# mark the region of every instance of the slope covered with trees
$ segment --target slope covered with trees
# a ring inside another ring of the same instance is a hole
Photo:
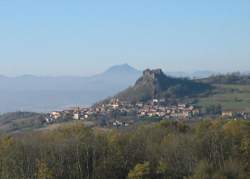
[[[139,78],[133,87],[131,87],[124,91],[118,94],[117,97],[125,101],[146,101],[155,98],[165,98],[163,99],[175,98],[188,97],[207,92],[211,89],[210,85],[183,78],[176,78],[168,76],[165,75],[160,69],[154,70],[148,70],[150,69],[143,71],[143,76]]]
[[[11,112],[13,113],[8,113],[0,115],[0,133],[2,132],[6,133],[5,132],[9,133],[12,132],[21,132],[27,130],[37,129],[43,127],[44,125],[44,114],[39,113],[27,112]]]
[[[157,178],[162,179],[238,179],[247,179],[250,175],[250,122],[244,121],[223,121],[219,120],[211,121],[207,120],[190,125],[184,123],[163,121],[154,125],[143,125],[136,128],[132,131],[112,131],[106,132],[93,130],[85,127],[78,123],[72,125],[68,125],[52,131],[48,131],[25,134],[13,137],[9,136],[0,136],[0,178],[7,179],[99,179],[153,179]]]

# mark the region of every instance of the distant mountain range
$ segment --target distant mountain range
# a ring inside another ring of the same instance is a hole
[[[0,76],[0,113],[16,111],[27,111],[44,112],[67,107],[79,105],[84,106],[90,105],[99,100],[106,98],[107,96],[111,96],[133,84],[141,74],[141,72],[126,64],[111,67],[106,71],[100,74],[89,77],[73,77],[69,76],[63,77],[41,77],[29,75],[26,75],[18,77],[10,77]]]

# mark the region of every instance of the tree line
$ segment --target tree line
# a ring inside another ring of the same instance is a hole
[[[211,84],[231,84],[246,85],[250,85],[250,75],[248,74],[242,74],[238,72],[234,72],[236,73],[230,73],[222,75],[223,74],[217,75],[213,75],[207,78],[197,80],[197,81],[206,83]]]
[[[104,131],[85,127],[82,123],[77,122],[52,130],[22,134],[11,136],[2,135],[0,138],[0,178],[3,179],[157,179],[247,179],[250,175],[250,122],[246,121],[236,121],[206,120],[192,124],[177,122],[162,121],[155,124],[146,124],[138,126],[128,130],[120,130]]]

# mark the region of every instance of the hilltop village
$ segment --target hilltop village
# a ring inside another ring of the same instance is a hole
[[[126,102],[121,101],[115,98],[104,104],[98,104],[88,108],[82,108],[78,107],[65,110],[61,111],[54,111],[50,113],[46,116],[46,121],[48,124],[55,123],[61,120],[77,120],[96,121],[101,120],[102,125],[106,126],[117,127],[126,127],[133,124],[137,121],[142,120],[190,120],[200,120],[203,114],[200,109],[190,104],[179,103],[175,105],[170,105],[166,103],[164,99],[153,99],[152,101],[145,103],[139,102],[134,104]],[[250,119],[250,115],[246,113],[234,113],[229,111],[221,112],[221,117],[228,118],[239,117],[243,119]]]
[[[71,118],[74,120],[85,120],[90,119],[97,118],[101,116],[116,116],[117,119],[114,121],[111,120],[113,126],[128,126],[129,124],[125,122],[120,122],[117,116],[123,117],[121,116],[132,116],[136,118],[136,119],[151,118],[174,120],[188,120],[196,118],[200,115],[200,110],[191,105],[185,104],[167,105],[163,99],[159,100],[155,99],[148,103],[141,103],[143,102],[133,104],[121,101],[118,99],[111,99],[108,103],[104,104],[98,104],[92,107],[86,108],[82,108],[78,107],[61,111],[54,111],[48,114],[46,118],[47,123],[52,123],[56,121],[61,118]]]

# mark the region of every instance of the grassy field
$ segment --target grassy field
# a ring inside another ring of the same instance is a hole
[[[198,99],[198,103],[196,103],[200,106],[206,106],[210,105],[219,104],[222,106],[223,110],[237,111],[241,111],[250,112],[250,85],[217,85],[215,90],[214,90],[212,94],[207,97],[203,97]]]

